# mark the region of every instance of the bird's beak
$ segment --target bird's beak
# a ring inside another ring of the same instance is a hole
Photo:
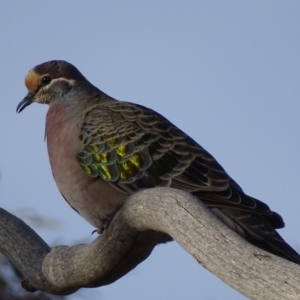
[[[34,102],[35,94],[34,92],[28,92],[25,98],[18,104],[17,109],[16,108],[17,113],[20,113],[24,108],[28,106],[33,102]]]

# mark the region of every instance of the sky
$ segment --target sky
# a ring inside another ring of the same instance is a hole
[[[48,60],[63,59],[72,63],[95,85],[116,99],[130,101],[152,108],[165,116],[209,151],[248,194],[265,202],[283,217],[287,226],[279,232],[289,244],[300,252],[299,222],[300,198],[299,188],[300,150],[299,132],[300,94],[300,1],[261,0],[245,1],[236,0],[184,1],[171,0],[161,1],[113,1],[14,1],[2,0],[0,4],[0,84],[1,88],[0,111],[0,172],[0,206],[24,219],[50,244],[73,244],[94,239],[91,226],[71,209],[61,196],[52,177],[44,136],[44,125],[47,106],[35,104],[17,116],[16,107],[26,94],[24,78],[29,69]],[[199,299],[216,300],[225,299],[240,300],[247,299],[203,268],[180,246],[174,242],[156,247],[148,259],[127,275],[111,285],[91,290],[82,290],[68,298],[72,300],[87,299],[123,299],[164,300]],[[44,218],[48,221],[41,225],[38,218]]]

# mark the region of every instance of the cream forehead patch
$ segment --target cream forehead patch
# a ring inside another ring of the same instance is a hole
[[[34,70],[30,70],[26,76],[25,79],[25,84],[28,90],[33,92],[37,90],[37,89],[40,85],[43,75],[37,74]]]

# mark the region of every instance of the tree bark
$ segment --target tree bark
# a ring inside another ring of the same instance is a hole
[[[300,266],[264,251],[248,243],[225,225],[204,205],[196,198],[188,193],[179,190],[168,188],[156,188],[141,191],[129,197],[124,206],[114,218],[108,229],[90,244],[82,244],[71,247],[65,246],[50,247],[27,225],[22,221],[4,210],[0,208],[0,250],[18,269],[24,276],[23,287],[30,291],[42,290],[52,294],[63,295],[74,293],[81,287],[97,287],[112,283],[126,274],[149,256],[156,245],[168,234],[195,258],[197,262],[235,289],[251,299],[300,299]]]

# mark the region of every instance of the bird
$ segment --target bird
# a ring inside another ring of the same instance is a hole
[[[54,179],[61,194],[72,208],[101,233],[107,229],[115,214],[121,209],[129,195],[143,189],[158,187],[170,187],[189,192],[211,209],[214,214],[230,228],[253,245],[300,265],[300,255],[289,245],[284,240],[276,230],[284,227],[284,221],[279,214],[271,210],[267,204],[246,194],[242,189],[227,173],[214,157],[189,136],[156,111],[138,104],[116,100],[90,83],[74,65],[62,60],[52,60],[38,65],[29,71],[25,78],[25,84],[28,91],[26,96],[17,106],[18,113],[34,102],[49,105],[46,119],[45,130],[49,159]]]

